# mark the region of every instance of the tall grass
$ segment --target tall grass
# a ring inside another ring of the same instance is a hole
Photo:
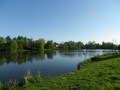
[[[15,80],[9,80],[11,81],[4,83],[6,84],[2,84],[0,81],[0,90],[21,90],[21,86],[22,87],[26,88],[31,86],[31,85],[35,83],[39,83],[43,80],[42,79],[39,73],[37,75],[33,76],[32,75],[29,70],[28,70],[24,77],[23,78],[22,82],[18,82]]]

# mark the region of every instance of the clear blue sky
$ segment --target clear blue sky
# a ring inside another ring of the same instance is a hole
[[[46,40],[53,40],[57,42],[68,41],[70,40],[86,42],[89,41],[94,41],[98,42],[105,41],[111,41],[115,39],[119,42],[120,42],[120,0],[0,0],[0,36],[6,37],[7,36],[15,37],[19,35],[20,35],[35,39],[43,38]]]

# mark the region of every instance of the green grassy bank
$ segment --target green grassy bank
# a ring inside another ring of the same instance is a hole
[[[120,55],[119,53],[116,53],[112,54],[107,54],[99,56],[97,56],[93,58],[90,59],[92,60],[87,60],[82,63],[78,65],[78,70],[75,71],[68,74],[63,75],[48,79],[42,79],[39,75],[37,76],[32,77],[29,72],[26,76],[25,75],[23,82],[19,84],[16,83],[18,82],[14,82],[8,83],[5,85],[0,84],[0,89],[7,90],[120,90]]]

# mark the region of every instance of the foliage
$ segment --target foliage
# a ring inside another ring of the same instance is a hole
[[[80,41],[75,43],[77,44],[76,45],[78,49],[80,49],[84,48],[84,44]]]
[[[30,83],[29,83],[32,78],[30,71],[28,71],[24,77],[23,81],[23,85],[26,87],[30,85]]]
[[[36,41],[36,47],[38,51],[44,51],[44,46],[45,40],[44,39],[40,39]]]
[[[86,49],[95,49],[97,45],[96,45],[95,41],[89,41],[85,46]]]
[[[0,37],[0,50],[4,49],[3,48],[4,42],[5,44],[5,39],[2,37]]]
[[[83,45],[83,43],[79,41],[80,42],[69,41],[67,42],[61,43],[59,46],[60,49],[69,50],[75,49],[79,49],[83,48],[84,43]]]
[[[23,42],[25,41],[21,40],[17,40],[18,48],[18,50],[23,51]]]
[[[120,52],[120,45],[118,45],[118,49]]]
[[[19,90],[18,87],[19,89],[18,85],[18,82],[16,80],[14,81],[11,80],[5,84],[2,89],[5,90]]]
[[[11,39],[11,38],[12,37],[8,36],[5,38],[7,44]]]
[[[17,52],[17,50],[18,46],[16,41],[15,40],[11,40],[10,45],[10,51],[13,52]]]
[[[9,40],[6,44],[5,49],[6,47],[6,51],[14,52],[18,52],[17,51],[18,46],[16,41],[14,40]]]
[[[54,43],[51,39],[50,41],[47,41],[46,45],[45,43],[45,48],[48,49],[55,49],[56,48],[55,43],[55,41]]]
[[[103,42],[102,43],[102,48],[105,49],[115,49],[116,46],[114,46],[116,45],[110,42],[105,42],[107,43]]]
[[[51,40],[48,40],[45,44],[45,40],[43,39],[34,40],[31,38],[29,38],[21,36],[16,37],[12,38],[9,36],[5,37],[7,38],[1,37],[0,38],[0,50],[5,51],[22,51],[26,50],[35,51],[35,50],[40,51],[44,51],[44,49],[48,49],[46,50],[51,49],[51,50],[58,49],[66,50],[81,49],[110,49],[115,50],[119,49],[120,51],[120,45],[115,45],[114,43],[110,42],[102,42],[102,44],[97,43],[94,41],[89,41],[88,43],[84,44],[84,43],[80,41],[76,42],[74,41],[70,41],[59,43],[57,43]],[[15,49],[12,48],[15,47]]]
[[[3,90],[3,85],[0,81],[0,90]]]

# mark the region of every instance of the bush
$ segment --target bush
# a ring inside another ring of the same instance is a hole
[[[4,85],[4,89],[2,90],[18,90],[18,82],[16,80],[14,81],[11,80]]]
[[[29,70],[24,77],[23,80],[23,86],[27,87],[28,86],[30,85],[30,81],[32,78],[32,76]]]
[[[22,86],[27,87],[29,87],[31,84],[41,82],[42,78],[41,78],[40,74],[36,75],[37,76],[32,76],[29,70],[24,77],[23,79]]]
[[[0,90],[3,90],[3,85],[0,81]]]

